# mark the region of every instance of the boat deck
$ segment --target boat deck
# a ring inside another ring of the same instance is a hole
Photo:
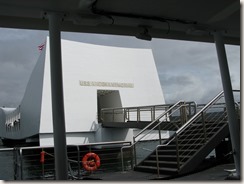
[[[230,173],[224,170],[230,170],[235,168],[234,164],[221,164],[223,165],[218,165],[202,171],[193,174],[181,176],[173,178],[169,178],[169,176],[167,175],[160,175],[160,177],[156,176],[158,175],[154,173],[148,173],[133,171],[120,172],[97,174],[93,177],[93,176],[86,177],[82,179],[86,180],[94,180],[115,181],[138,181],[159,180],[164,180],[185,181],[207,181],[211,180],[216,181],[221,181],[226,180],[230,177]]]

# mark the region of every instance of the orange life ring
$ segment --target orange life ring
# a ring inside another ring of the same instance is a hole
[[[83,157],[82,162],[84,168],[88,171],[94,171],[98,169],[99,166],[100,168],[100,159],[98,155],[94,153],[90,152],[91,153],[88,153]]]

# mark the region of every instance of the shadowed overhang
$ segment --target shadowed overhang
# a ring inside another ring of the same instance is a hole
[[[62,31],[90,33],[137,36],[139,38],[150,40],[150,37],[172,39],[195,41],[214,42],[211,32],[216,30],[221,31],[224,38],[225,43],[239,45],[240,43],[240,1],[234,0],[144,0],[54,0],[0,0],[0,27],[48,30],[48,23],[47,12],[60,12],[63,16],[63,21],[61,27]]]

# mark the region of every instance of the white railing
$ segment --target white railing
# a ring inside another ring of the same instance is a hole
[[[121,171],[121,166],[120,149],[122,146],[131,145],[131,142],[127,141],[117,141],[113,142],[109,142],[93,143],[78,145],[67,145],[68,169],[68,176],[69,180],[78,180],[89,176],[93,177],[97,175],[97,174],[113,172],[117,171]],[[34,147],[25,147],[17,148],[16,153],[19,156],[15,158],[15,180],[55,180],[55,158],[54,149],[52,146],[42,147],[36,146]],[[94,152],[100,157],[100,161],[101,165],[97,170],[93,171],[87,171],[83,166],[83,162],[82,160],[85,155],[90,152]],[[127,166],[131,168],[131,159],[129,151],[128,153],[127,162]]]

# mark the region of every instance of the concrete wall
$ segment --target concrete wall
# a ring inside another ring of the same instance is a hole
[[[111,129],[106,130],[100,127],[97,123],[97,106],[98,102],[97,94],[98,90],[111,90],[119,92],[105,97],[101,99],[103,106],[115,106],[136,106],[161,104],[165,103],[151,49],[141,49],[112,47],[88,44],[62,40],[63,83],[64,89],[65,118],[66,122],[66,132],[82,132],[85,134],[91,131],[101,131],[95,134],[94,140],[99,141],[123,140],[127,137],[131,137],[132,133],[128,130],[113,130],[111,134]],[[52,124],[50,78],[50,58],[47,38],[47,51],[45,64],[43,88],[42,100],[41,119],[40,133],[43,134],[53,132]],[[106,98],[110,98],[111,102]]]
[[[97,119],[98,113],[98,103],[100,104],[100,108],[105,107],[124,107],[150,105],[164,104],[165,103],[156,68],[153,57],[152,51],[148,49],[123,48],[97,45],[76,42],[72,41],[62,40],[62,56],[63,74],[64,100],[67,141],[68,144],[108,141],[112,141],[131,140],[134,131],[127,129],[110,129],[102,128]],[[46,47],[42,52],[29,80],[24,97],[20,105],[21,111],[21,129],[17,138],[22,138],[34,135],[40,132],[40,145],[53,145],[52,135],[53,129],[52,119],[51,96],[50,62],[49,43],[49,38],[47,38]],[[105,96],[99,95],[101,91],[113,91]]]

